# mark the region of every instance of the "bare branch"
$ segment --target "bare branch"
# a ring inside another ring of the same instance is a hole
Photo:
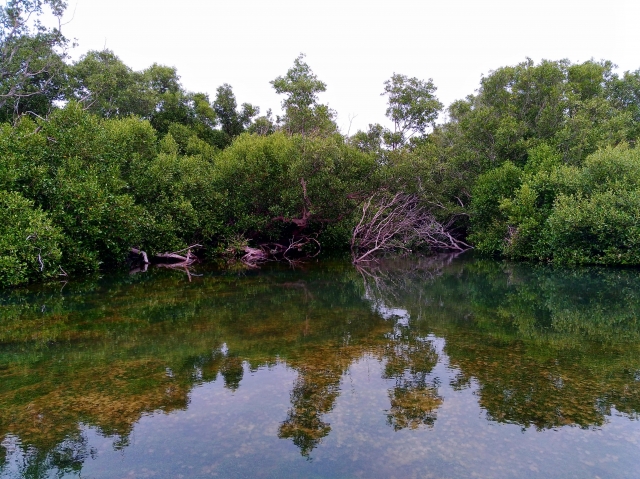
[[[432,213],[423,206],[416,195],[397,193],[392,196],[386,193],[377,193],[365,200],[362,205],[362,213],[359,221],[352,233],[351,248],[353,262],[358,263],[375,260],[375,256],[381,253],[392,251],[410,251],[411,247],[426,246],[433,250],[456,251],[461,252],[471,247],[456,237],[451,230],[453,219],[444,225],[439,222]]]

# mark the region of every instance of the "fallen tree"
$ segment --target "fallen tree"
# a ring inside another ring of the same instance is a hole
[[[191,282],[192,276],[201,276],[191,272],[189,268],[199,260],[192,250],[203,246],[195,244],[181,250],[153,255],[150,260],[148,255],[145,251],[138,248],[130,248],[130,259],[134,264],[130,270],[130,274],[134,274],[147,271],[150,265],[157,267],[175,269],[183,271]],[[180,254],[186,252],[186,254]]]
[[[386,192],[372,194],[362,204],[362,212],[359,221],[353,231],[351,241],[351,251],[354,264],[370,261],[374,261],[376,256],[390,251],[409,251],[416,247],[427,247],[431,250],[461,252],[472,248],[453,233],[453,225],[456,218],[452,216],[447,223],[443,224],[438,221],[433,213],[424,206],[417,195],[399,192],[393,195]]]

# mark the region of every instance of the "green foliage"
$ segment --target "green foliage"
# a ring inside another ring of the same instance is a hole
[[[70,102],[65,108],[53,112],[47,121],[24,118],[14,126],[5,125],[0,128],[0,184],[4,190],[18,192],[42,210],[59,231],[60,265],[70,274],[115,267],[123,262],[131,247],[140,247],[150,254],[180,249],[191,243],[199,243],[214,248],[226,238],[243,235],[252,240],[288,241],[299,231],[311,235],[326,233],[327,241],[337,248],[346,247],[357,199],[370,192],[378,167],[374,155],[360,151],[338,135],[323,137],[291,136],[281,132],[268,135],[242,134],[222,153],[200,138],[191,126],[172,122],[169,132],[158,141],[158,133],[149,122],[135,117],[104,119],[85,111],[80,103]]]
[[[305,235],[321,240],[323,250],[342,250],[347,244],[362,201],[377,191],[411,193],[453,236],[473,243],[480,252],[520,259],[566,263],[636,264],[637,194],[640,189],[640,162],[635,147],[640,130],[640,72],[615,73],[611,62],[530,61],[498,69],[482,79],[478,92],[450,105],[448,122],[433,125],[441,108],[433,82],[395,74],[386,82],[383,95],[388,95],[387,115],[394,125],[394,132],[376,124],[346,139],[336,131],[335,113],[318,100],[326,88],[300,54],[288,72],[270,83],[283,96],[284,117],[274,121],[270,111],[258,118],[259,108],[244,102],[240,107],[229,84],[218,87],[213,103],[206,94],[185,91],[175,68],[155,64],[135,72],[109,50],[89,52],[72,65],[64,65],[64,38],[39,24],[21,26],[16,37],[6,37],[8,21],[41,14],[46,6],[61,14],[64,2],[15,0],[2,9],[4,48],[18,47],[23,63],[37,53],[44,68],[20,78],[17,64],[0,63],[13,72],[0,90],[0,120],[14,123],[0,125],[0,191],[19,194],[57,230],[61,265],[69,273],[115,267],[123,261],[130,247],[139,246],[151,253],[179,249],[191,243],[202,243],[211,251],[222,251],[229,238],[282,244]],[[38,50],[46,38],[52,41],[47,52]],[[10,92],[19,77],[22,90]],[[28,275],[18,281],[37,279]]]
[[[439,113],[443,106],[434,95],[436,88],[431,79],[425,81],[394,73],[390,79],[386,81],[383,96],[388,95],[388,107],[385,115],[394,123],[394,131],[385,131],[385,142],[394,149],[403,144],[417,134],[424,135],[428,126],[434,125]]]
[[[359,149],[364,152],[372,152],[377,154],[382,161],[382,152],[383,136],[385,129],[379,124],[369,124],[367,132],[359,131],[349,139],[350,143],[357,147]]]
[[[151,253],[179,249],[189,243],[209,241],[219,232],[220,226],[218,222],[220,195],[215,188],[213,167],[209,161],[199,156],[182,156],[171,150],[171,137],[167,136],[162,143],[163,151],[145,167],[144,172],[131,180],[131,186],[138,204],[145,205],[147,211],[155,221],[145,233],[145,241],[141,244],[146,244]]]
[[[489,171],[479,176],[473,188],[471,208],[472,230],[469,238],[480,251],[491,254],[502,253],[503,242],[508,230],[507,219],[500,204],[503,199],[509,197],[516,188],[520,187],[522,171],[510,162],[506,162],[500,167]]]
[[[214,102],[213,107],[220,123],[222,131],[227,135],[228,141],[237,136],[247,129],[251,123],[251,119],[259,114],[259,108],[247,103],[243,104],[241,110],[237,110],[237,102],[231,86],[228,84],[224,84],[218,88],[216,98]]]
[[[111,266],[123,260],[130,246],[139,243],[143,231],[150,221],[142,206],[135,205],[133,198],[127,193],[127,184],[122,177],[129,175],[136,164],[155,156],[155,134],[148,124],[135,119],[102,121],[82,110],[77,104],[71,103],[64,109],[53,113],[49,120],[38,125],[24,118],[14,129],[5,127],[2,146],[3,163],[13,174],[10,182],[5,179],[5,187],[18,191],[46,211],[52,223],[65,234],[59,241],[62,254],[61,264],[67,272],[96,270],[101,263]]]
[[[292,140],[281,132],[264,137],[242,135],[217,158],[215,166],[215,188],[223,197],[222,206],[218,211],[220,223],[224,225],[224,236],[230,236],[234,233],[250,233],[261,232],[270,237],[267,227],[276,228],[271,222],[271,217],[297,215],[297,209],[285,195],[292,187],[287,174],[287,167],[297,153]]]
[[[470,211],[471,234],[469,238],[481,252],[523,259],[563,262],[628,264],[631,260],[618,250],[623,242],[614,247],[604,238],[605,232],[595,233],[595,224],[587,225],[587,210],[595,218],[617,225],[611,231],[612,238],[633,236],[633,222],[629,217],[628,230],[623,232],[622,219],[613,217],[613,211],[602,211],[604,197],[597,199],[595,193],[609,191],[618,198],[614,203],[625,212],[633,203],[631,191],[638,187],[634,154],[625,145],[635,143],[637,136],[637,75],[629,72],[620,77],[613,72],[613,65],[607,61],[572,64],[566,60],[554,62],[544,61],[537,65],[530,60],[516,66],[500,68],[483,79],[478,93],[450,106],[450,122],[438,127],[430,138],[446,164],[451,164],[473,187]],[[580,224],[587,241],[596,242],[588,252],[569,254],[571,241],[579,243],[580,233],[570,234],[565,223],[560,232],[560,218],[574,217]],[[604,249],[617,252],[605,255]],[[577,208],[585,212],[578,216]]]
[[[640,260],[638,245],[640,230],[639,213],[640,199],[640,150],[620,147],[611,149],[602,150],[588,157],[578,176],[578,188],[559,194],[548,219],[544,239],[549,254],[556,262],[586,264],[638,264]]]
[[[588,191],[625,190],[637,188],[640,184],[640,150],[628,148],[624,145],[614,148],[609,148],[601,150],[589,156],[586,160],[582,169],[582,174],[583,182]]]
[[[282,120],[284,129],[290,133],[311,134],[331,134],[336,132],[337,128],[334,122],[335,113],[325,105],[318,103],[318,94],[326,90],[326,84],[318,79],[304,59],[306,55],[300,54],[294,61],[293,67],[289,69],[286,75],[277,77],[271,83],[277,93],[287,95],[281,104],[286,114]]]
[[[519,176],[514,166],[508,163],[480,176],[475,186],[472,207],[473,240],[480,251],[493,254],[498,253],[514,258],[551,261],[559,263],[604,264],[638,264],[637,246],[638,233],[637,204],[640,187],[640,151],[622,146],[597,151],[588,157],[581,168],[566,166],[559,161],[557,156],[545,146],[531,152],[532,162]],[[504,174],[511,170],[519,182],[504,182]]]
[[[143,207],[135,205],[132,196],[120,193],[125,184],[116,181],[105,185],[104,178],[112,173],[102,171],[98,168],[85,166],[77,159],[69,159],[57,172],[55,181],[49,198],[51,215],[56,224],[60,225],[65,234],[63,261],[72,270],[96,271],[102,262],[110,266],[122,261],[126,256],[131,245],[141,244],[143,232],[148,222]]]
[[[626,75],[622,81],[612,71],[613,65],[609,62],[588,62],[573,65],[566,60],[553,62],[545,60],[536,66],[530,59],[513,67],[500,68],[482,79],[478,94],[452,104],[449,109],[450,121],[437,129],[435,135],[445,154],[469,175],[471,182],[478,175],[507,161],[522,167],[529,161],[529,152],[544,143],[555,149],[565,163],[579,165],[590,154],[600,148],[634,140],[637,130],[633,120],[633,109],[630,105],[635,92],[632,76]]]
[[[295,145],[299,152],[289,168],[289,179],[296,184],[291,196],[299,205],[299,212],[302,206],[301,198],[300,179],[305,179],[312,213],[318,221],[334,223],[351,216],[357,204],[353,198],[370,193],[376,186],[376,177],[378,169],[373,155],[363,153],[345,143],[341,136],[335,135],[330,137],[318,138],[295,137]]]
[[[286,234],[293,218],[303,218],[306,210],[309,217],[311,232],[322,230],[324,225],[331,224],[333,234],[340,234],[345,245],[344,231],[336,225],[351,219],[356,205],[354,197],[369,191],[371,187],[371,178],[376,168],[374,156],[361,152],[345,143],[341,136],[325,137],[315,137],[289,136],[279,132],[267,137],[243,134],[215,160],[215,188],[224,198],[219,213],[225,237],[239,232],[253,238],[257,236],[275,240]],[[308,194],[305,200],[304,188]]]
[[[251,133],[255,133],[261,135],[266,135],[274,133],[276,130],[276,126],[275,122],[272,117],[272,110],[268,109],[265,115],[257,117],[251,124],[248,128],[247,131]]]
[[[4,287],[20,285],[29,281],[47,279],[55,276],[60,272],[58,268],[61,256],[60,243],[63,238],[59,229],[53,225],[48,215],[41,210],[34,207],[33,202],[23,197],[18,193],[0,190],[0,221],[3,226],[0,232],[0,286]]]
[[[640,263],[640,188],[632,191],[614,191],[598,192],[589,197],[560,195],[557,200],[554,209],[547,222],[548,226],[544,240],[555,262],[578,264],[610,264],[635,265]]]
[[[91,51],[82,56],[79,61],[69,68],[70,86],[70,95],[78,101],[83,103],[88,111],[106,118],[134,114],[148,118],[155,107],[155,100],[151,94],[143,88],[141,76],[127,66],[110,49],[101,51]]]
[[[615,76],[606,84],[607,94],[613,106],[618,109],[627,112],[632,120],[631,127],[629,134],[629,142],[635,142],[640,136],[640,69],[633,72],[625,72],[622,77]]]
[[[67,97],[82,103],[84,109],[103,118],[122,118],[132,115],[149,120],[158,133],[165,134],[171,131],[175,139],[186,136],[184,143],[193,135],[212,146],[221,148],[228,145],[230,138],[227,132],[215,129],[218,120],[214,108],[206,94],[187,92],[182,88],[175,68],[155,64],[142,71],[134,71],[123,63],[111,50],[88,52],[77,62],[68,68],[69,84],[67,88]],[[253,115],[258,113],[252,106],[247,114]],[[179,127],[189,133],[175,132]]]

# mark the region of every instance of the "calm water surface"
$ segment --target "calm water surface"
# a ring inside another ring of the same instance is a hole
[[[82,477],[87,478],[330,477],[431,478],[640,478],[640,271],[633,269],[557,269],[464,258],[438,257],[390,261],[358,270],[346,262],[321,262],[294,269],[276,265],[257,271],[203,271],[190,282],[180,271],[152,270],[146,273],[4,293],[0,301],[0,478]]]

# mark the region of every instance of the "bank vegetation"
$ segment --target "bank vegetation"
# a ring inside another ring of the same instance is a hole
[[[394,73],[380,88],[387,99],[390,129],[377,124],[349,136],[338,131],[335,112],[318,100],[327,87],[313,72],[301,54],[289,70],[270,83],[282,99],[282,117],[248,103],[239,104],[230,85],[218,86],[215,97],[185,89],[175,68],[154,64],[140,72],[129,68],[113,51],[90,51],[74,62],[68,58],[69,42],[60,30],[37,23],[44,11],[60,19],[66,6],[61,0],[9,0],[0,12],[0,285],[4,287],[56,278],[76,276],[117,267],[132,258],[152,263],[173,254],[188,260],[219,257],[253,266],[269,260],[294,261],[333,252],[351,252],[354,262],[366,262],[392,251],[461,251],[472,247],[483,254],[515,259],[567,264],[640,265],[640,153],[636,146],[640,133],[640,70],[618,74],[610,61],[526,61],[497,69],[482,78],[476,92],[446,108],[439,102],[432,82]]]

